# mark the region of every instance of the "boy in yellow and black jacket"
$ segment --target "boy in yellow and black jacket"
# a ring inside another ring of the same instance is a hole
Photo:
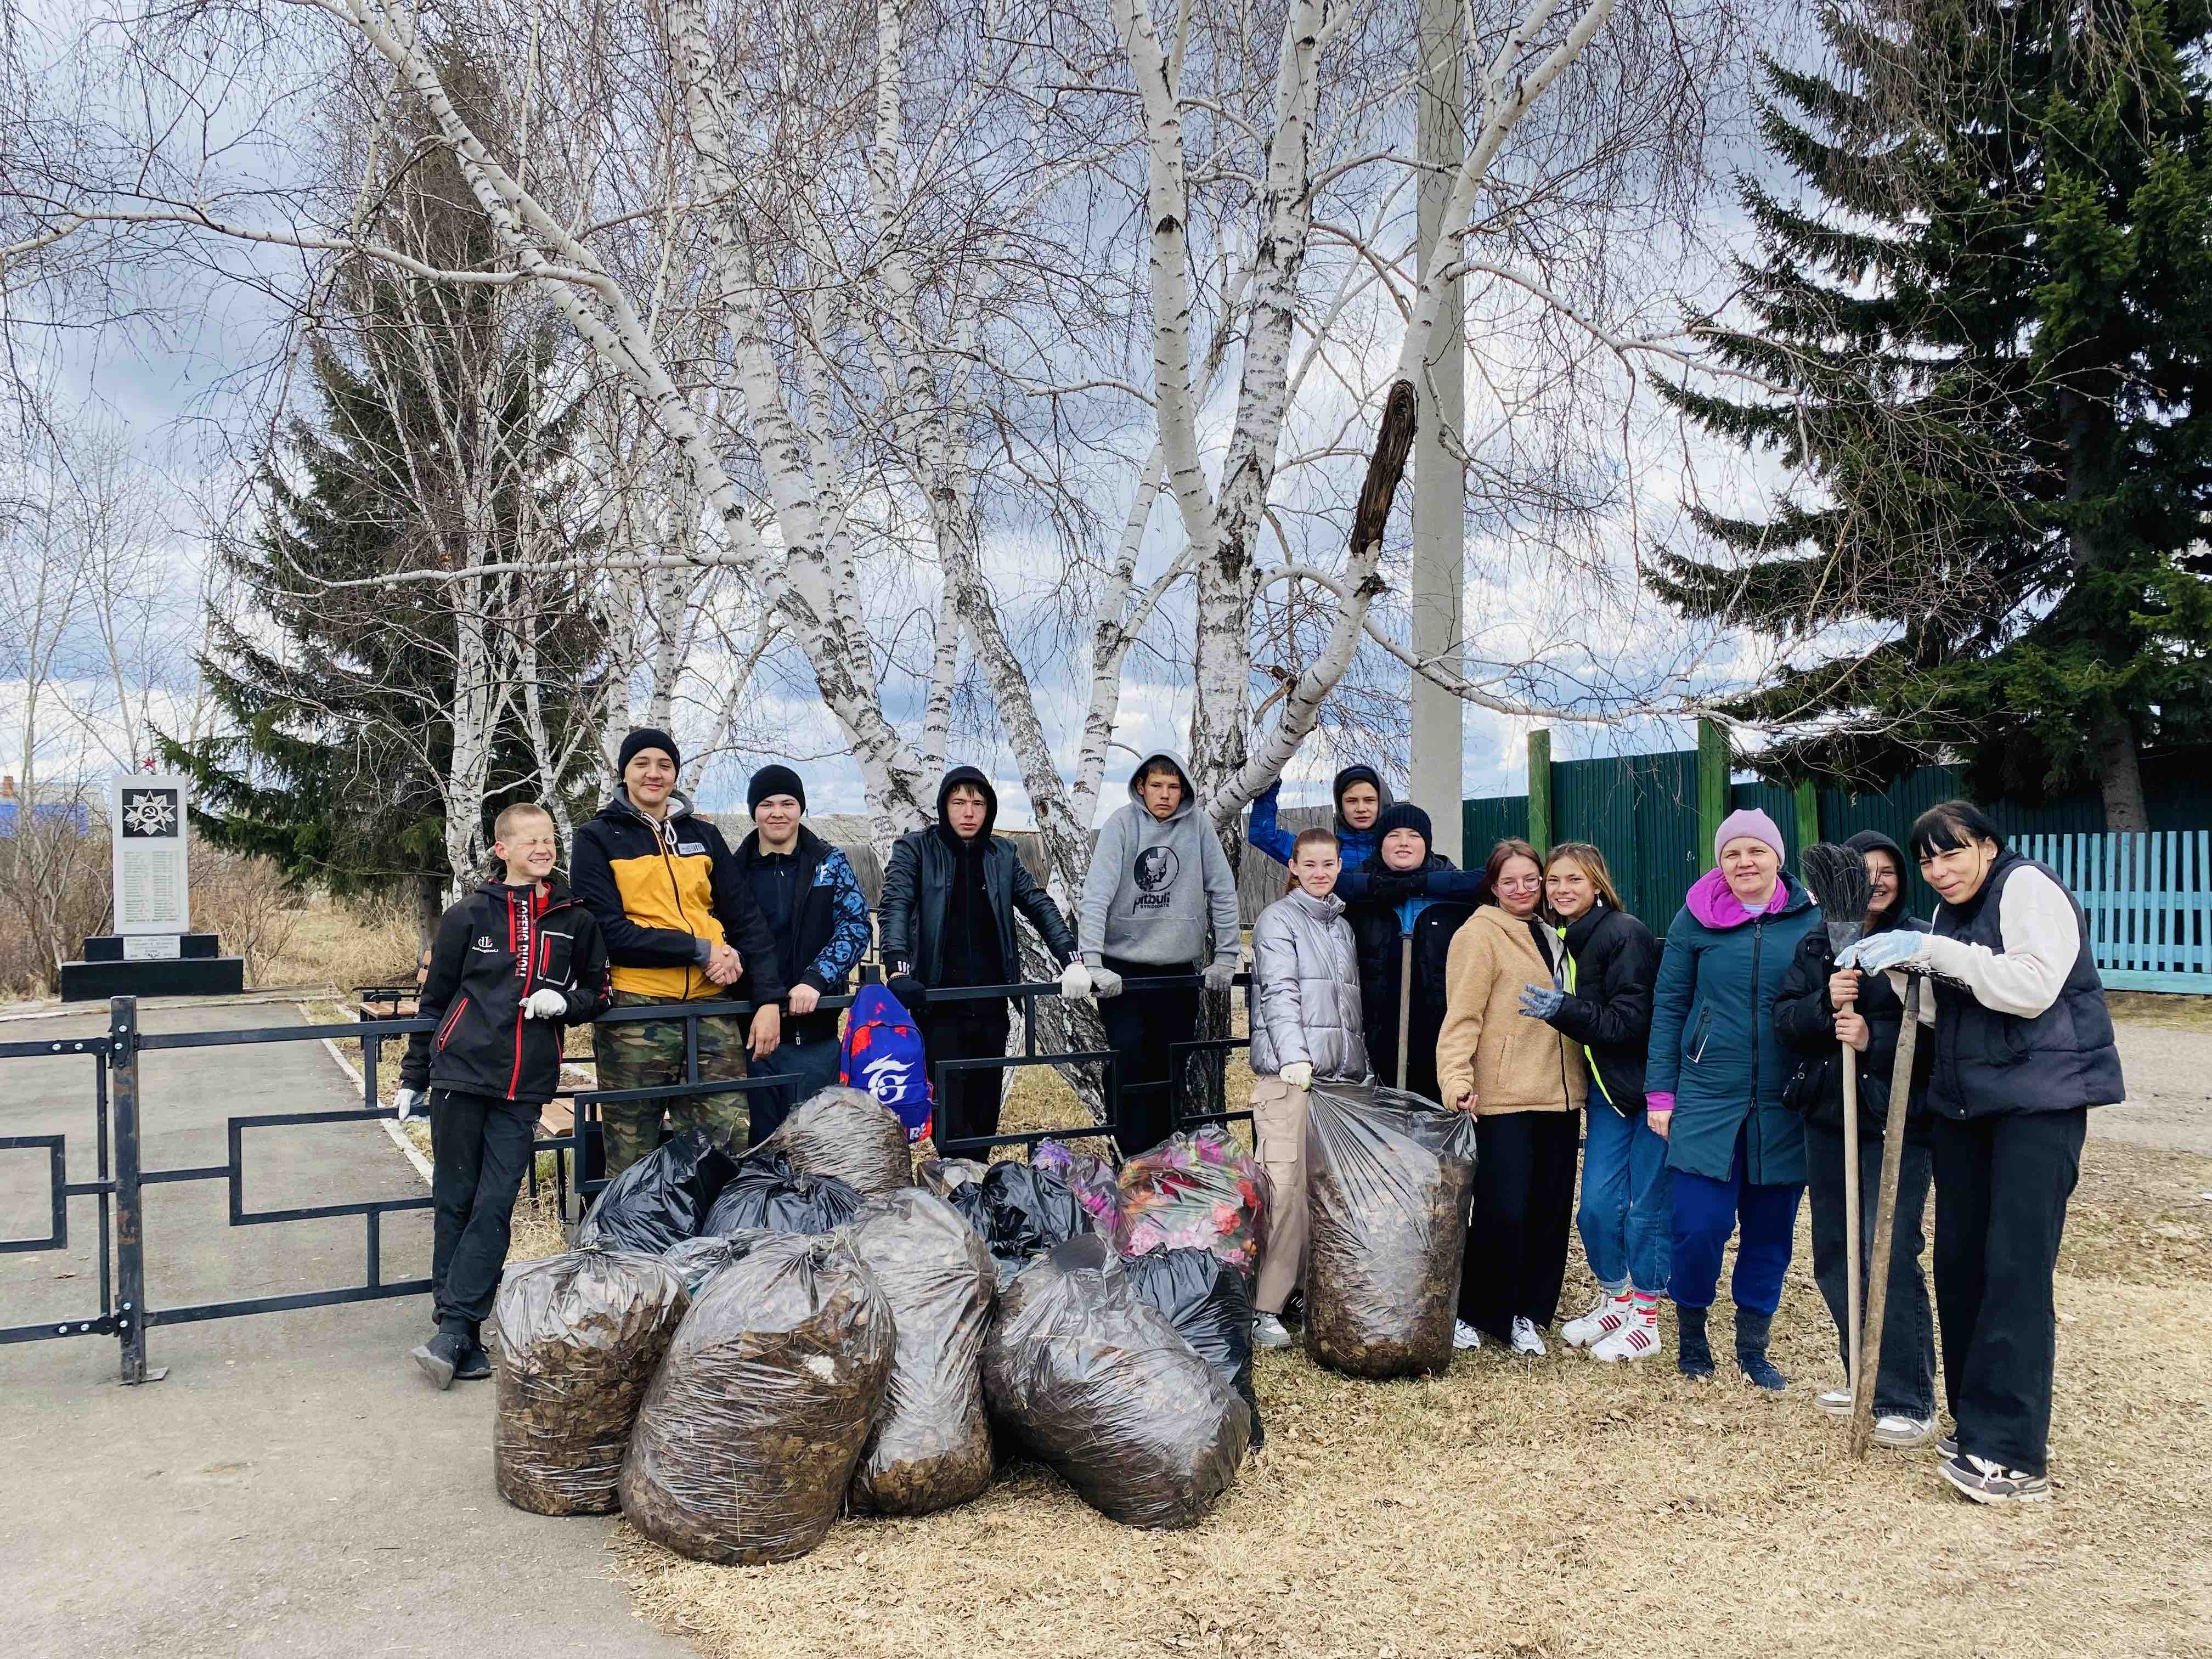
[[[718,828],[693,814],[691,803],[676,787],[680,753],[667,732],[641,727],[628,734],[620,749],[621,781],[605,807],[576,830],[571,871],[574,893],[597,916],[606,941],[616,1007],[709,1000],[747,1000],[757,1005],[748,1030],[736,1016],[707,1016],[697,1020],[699,1074],[703,1081],[742,1079],[746,1050],[766,1056],[781,1041],[780,1003],[787,992],[769,927]],[[601,1104],[609,1179],[653,1150],[664,1108],[678,1132],[696,1125],[744,1146],[747,1114],[742,1092]],[[599,1086],[605,1091],[680,1085],[684,1077],[684,1021],[605,1024],[593,1031]]]

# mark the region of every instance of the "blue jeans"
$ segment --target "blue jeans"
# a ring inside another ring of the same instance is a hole
[[[750,1078],[779,1077],[793,1079],[792,1086],[758,1089],[750,1092],[750,1121],[749,1146],[757,1146],[777,1127],[796,1106],[819,1091],[835,1085],[839,1079],[842,1042],[834,1033],[804,1043],[784,1041],[768,1057],[747,1060],[747,1073]]]
[[[1601,1286],[1617,1294],[1625,1285],[1653,1295],[1664,1294],[1668,1285],[1672,1252],[1672,1200],[1666,1141],[1650,1129],[1642,1111],[1629,1118],[1600,1101],[1587,1107],[1581,1198],[1577,1220],[1590,1271]]]
[[[1796,1217],[1804,1188],[1802,1183],[1764,1184],[1746,1181],[1745,1130],[1740,1128],[1729,1179],[1718,1181],[1683,1170],[1674,1171],[1671,1297],[1680,1307],[1710,1308],[1717,1291],[1723,1253],[1730,1236],[1741,1229],[1731,1296],[1737,1307],[1771,1316],[1778,1308],[1781,1286],[1792,1254]]]

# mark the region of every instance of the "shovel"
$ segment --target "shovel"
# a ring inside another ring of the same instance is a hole
[[[1856,1053],[1848,1043],[1838,1042],[1844,1114],[1844,1164],[1847,1272],[1846,1276],[1848,1380],[1851,1396],[1851,1441],[1856,1455],[1863,1455],[1860,1426],[1870,1388],[1865,1364],[1862,1363],[1861,1188],[1858,1149],[1858,1103]],[[1862,938],[1872,888],[1862,855],[1848,848],[1824,842],[1807,848],[1801,855],[1801,873],[1820,906],[1832,955],[1838,955]],[[1892,1115],[1901,1123],[1901,1112]]]
[[[1402,1092],[1407,1089],[1410,1006],[1413,986],[1413,934],[1410,928],[1401,931],[1401,983],[1398,1000],[1396,1087]]]

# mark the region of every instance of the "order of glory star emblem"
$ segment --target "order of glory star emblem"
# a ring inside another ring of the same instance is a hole
[[[140,836],[161,836],[170,833],[174,829],[175,811],[167,795],[152,793],[143,793],[125,798],[124,814],[126,827]]]

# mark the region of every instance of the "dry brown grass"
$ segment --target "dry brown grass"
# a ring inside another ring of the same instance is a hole
[[[1778,1358],[1795,1382],[1779,1399],[1733,1381],[1692,1387],[1666,1367],[1603,1369],[1564,1352],[1533,1363],[1488,1350],[1458,1358],[1446,1378],[1376,1385],[1334,1377],[1292,1352],[1262,1356],[1257,1383],[1272,1441],[1207,1522],[1189,1533],[1151,1535],[1109,1523],[1038,1468],[1013,1465],[975,1504],[921,1521],[846,1521],[805,1560],[775,1567],[728,1570],[686,1562],[617,1527],[609,1547],[642,1617],[720,1656],[1099,1655],[1613,1655],[2174,1656],[2212,1654],[2212,1528],[2197,1479],[2212,1460],[2212,1336],[2197,1310],[2212,1291],[2212,1160],[2090,1142],[2057,1290],[2063,1321],[2050,1508],[2007,1513],[1977,1510],[1939,1486],[1931,1451],[1847,1462],[1839,1425],[1814,1410],[1812,1395],[1836,1376],[1832,1332],[1810,1283],[1804,1235],[1776,1328]],[[1577,1254],[1570,1302],[1589,1294]]]
[[[2106,994],[2109,1010],[2115,1022],[2179,1030],[2212,1032],[2212,996],[2110,991]]]

